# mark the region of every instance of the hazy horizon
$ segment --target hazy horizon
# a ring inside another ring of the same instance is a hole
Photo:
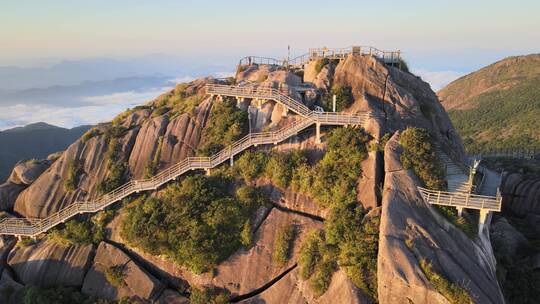
[[[3,46],[0,59],[0,130],[39,121],[67,127],[107,120],[124,109],[151,99],[171,86],[179,79],[186,80],[210,74],[224,75],[233,71],[239,58],[250,54],[282,58],[287,56],[287,47],[291,46],[291,57],[304,53],[311,47],[344,47],[352,45],[367,45],[388,50],[400,50],[414,73],[430,83],[435,91],[457,78],[506,57],[540,52],[540,21],[535,15],[540,9],[539,1],[518,1],[509,6],[506,1],[453,1],[445,3],[430,1],[387,1],[383,3],[363,3],[356,1],[274,1],[270,4],[246,1],[156,1],[149,3],[141,1],[114,1],[71,2],[65,1],[26,3],[11,1],[4,2],[0,14],[4,26],[0,27]]]

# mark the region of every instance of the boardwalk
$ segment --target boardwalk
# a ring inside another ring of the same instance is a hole
[[[280,102],[287,108],[300,114],[300,119],[276,131],[255,133],[251,133],[211,157],[189,157],[158,173],[150,179],[132,180],[112,191],[92,201],[76,202],[43,219],[20,218],[8,218],[0,221],[0,234],[5,235],[28,236],[35,236],[56,226],[79,214],[97,212],[118,201],[134,193],[156,189],[165,184],[192,170],[214,168],[228,160],[232,161],[234,156],[252,146],[267,144],[276,144],[285,140],[290,137],[295,135],[313,124],[319,125],[362,125],[370,115],[368,113],[356,114],[317,112],[312,111],[300,102],[289,97],[280,92],[271,90],[264,94],[262,90],[251,91],[250,95],[240,87],[208,85],[206,89],[209,95],[219,95],[218,90],[222,95],[247,98],[263,98]]]

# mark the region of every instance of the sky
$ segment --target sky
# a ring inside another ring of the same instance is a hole
[[[158,0],[150,1],[126,0],[104,1],[100,0],[84,1],[53,0],[49,1],[22,1],[2,0],[0,12],[0,67],[26,68],[30,74],[35,69],[49,68],[65,61],[78,62],[81,70],[87,69],[90,61],[96,58],[123,61],[137,65],[154,60],[148,58],[173,58],[170,64],[178,69],[165,69],[163,64],[147,64],[144,74],[141,69],[129,76],[167,75],[172,79],[198,76],[203,73],[222,73],[233,70],[238,58],[248,55],[260,55],[280,58],[286,56],[290,44],[292,56],[304,53],[311,47],[344,47],[352,45],[368,45],[387,50],[400,50],[414,72],[430,83],[435,91],[454,79],[507,56],[540,52],[540,1],[519,0],[513,1],[412,0],[406,1],[346,1],[290,0],[258,1]],[[32,121],[36,117],[14,121],[11,117],[21,117],[20,109],[28,105],[21,101],[0,100],[0,105],[9,111],[0,111],[0,128]],[[139,98],[127,98],[126,104],[140,102],[145,93],[135,92]],[[93,114],[86,122],[94,123],[109,116]],[[94,105],[96,98],[108,95],[80,96]],[[133,91],[109,92],[115,101],[122,94],[129,94]],[[84,122],[83,118],[62,123],[65,127]],[[48,85],[74,85],[67,75],[64,81]],[[18,87],[33,89],[29,82],[26,88],[23,79]],[[110,80],[104,71],[103,79],[93,78],[88,80]],[[156,92],[161,87],[149,88],[147,92]],[[47,104],[42,104],[42,111],[46,111]]]

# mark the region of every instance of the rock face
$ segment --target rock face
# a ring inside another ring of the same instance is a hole
[[[504,217],[500,217],[494,220],[490,228],[490,234],[491,240],[495,247],[499,246],[501,253],[505,256],[511,257],[515,255],[519,250],[524,248],[528,245],[528,241],[518,230],[508,223],[508,221]]]
[[[0,211],[11,211],[15,203],[17,197],[21,191],[36,180],[38,176],[42,174],[50,165],[53,162],[49,160],[32,160],[30,161],[20,162],[14,167],[10,176],[6,182],[0,185]]]
[[[78,287],[82,286],[83,280],[94,253],[93,245],[60,245],[52,241],[39,241],[37,243],[23,247],[15,247],[10,253],[8,259],[8,264],[14,271],[21,282],[41,287]]]
[[[503,207],[505,212],[511,212],[521,217],[525,217],[530,213],[540,215],[540,177],[532,177],[517,173],[510,173],[503,177],[501,190],[503,198]]]
[[[37,177],[41,174],[50,166],[51,162],[48,160],[42,160],[40,161],[36,160],[27,161],[18,163],[14,168],[12,173],[9,179],[10,180],[15,183],[29,185],[35,181]]]
[[[16,195],[14,211],[26,217],[45,217],[78,200],[90,200],[99,196],[98,185],[108,176],[108,138],[106,134],[112,128],[111,124],[102,124],[96,127],[98,134],[86,140],[82,138],[73,143],[47,171],[42,174],[26,189],[17,196],[15,186],[10,184],[5,191],[0,187],[0,203],[8,209]],[[146,108],[132,111],[119,123],[125,130],[116,136],[120,147],[120,162],[127,163],[129,174],[128,178],[142,178],[145,174],[145,168],[153,159],[158,147],[157,143],[163,137],[157,170],[161,170],[166,168],[188,156],[193,156],[212,105],[210,98],[202,101],[191,116],[185,113],[169,121],[167,114],[158,115],[151,117],[152,110]],[[64,183],[68,179],[70,163],[78,162],[82,168],[77,181],[77,189],[69,192]],[[183,94],[197,94],[204,85],[206,80],[199,80],[192,83],[185,89]],[[156,102],[166,97],[160,96]]]
[[[141,268],[124,253],[113,245],[102,242],[98,247],[94,261],[92,266],[84,279],[84,283],[82,287],[82,292],[89,295],[109,300],[118,300],[127,297],[131,299],[140,301],[156,299],[163,288],[162,284],[155,278]],[[112,267],[120,267],[122,273],[116,286],[109,282],[106,276],[106,274]]]
[[[385,155],[385,182],[382,206],[378,262],[378,294],[380,303],[450,303],[447,299],[432,285],[419,265],[421,260],[425,260],[432,264],[433,269],[458,285],[466,282],[469,293],[476,303],[505,303],[495,275],[495,266],[490,252],[483,248],[481,243],[472,241],[460,230],[449,223],[430,206],[423,201],[416,189],[417,181],[410,171],[399,169],[399,154],[396,150],[398,134],[395,134],[386,146]]]
[[[23,289],[23,285],[20,284],[14,280],[11,274],[7,271],[3,271],[0,275],[1,276],[0,281],[0,303],[13,304],[23,303],[23,296],[20,291]]]

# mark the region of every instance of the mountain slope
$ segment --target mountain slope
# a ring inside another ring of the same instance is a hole
[[[81,126],[69,129],[58,127],[41,122],[6,130],[0,132],[0,181],[4,181],[8,176],[11,170],[16,162],[23,159],[36,158],[41,159],[54,152],[63,150],[91,127],[89,126]]]
[[[447,109],[454,125],[463,138],[467,150],[485,150],[495,148],[526,148],[540,145],[540,133],[536,130],[540,128],[540,67],[540,53],[526,56],[509,57],[456,80],[438,92],[443,106]]]

